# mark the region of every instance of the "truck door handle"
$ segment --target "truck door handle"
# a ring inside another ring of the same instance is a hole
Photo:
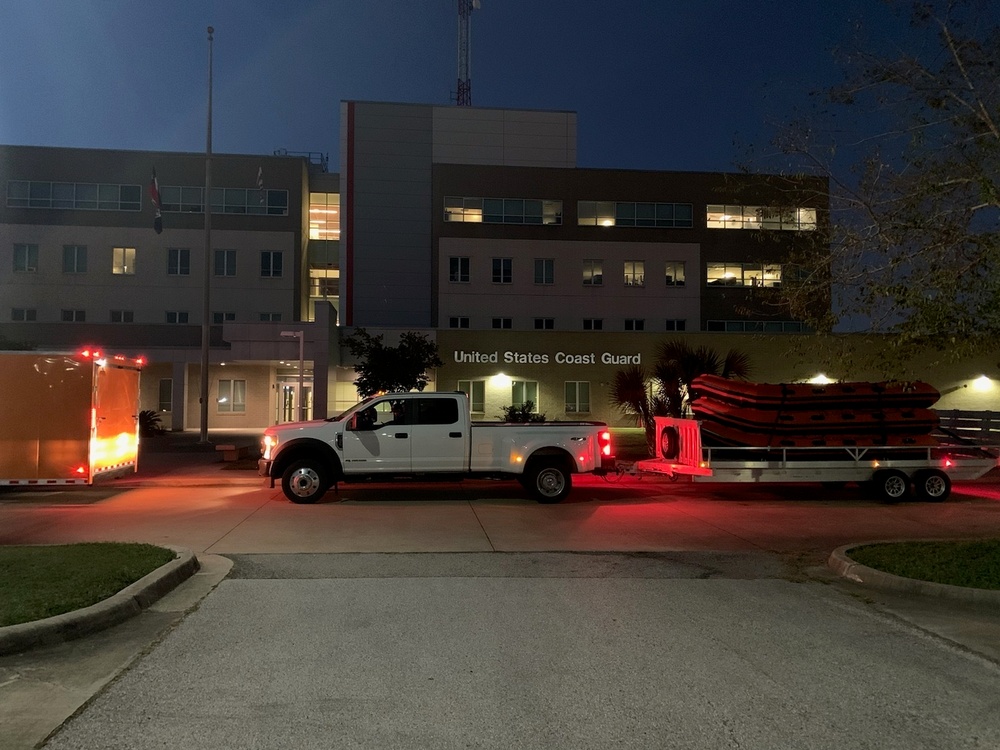
[[[463,433],[459,432],[450,432],[448,436],[450,437],[448,438],[461,438]]]
[[[404,439],[408,438],[408,433],[403,432],[401,433],[396,433],[395,432],[394,437],[398,439]]]

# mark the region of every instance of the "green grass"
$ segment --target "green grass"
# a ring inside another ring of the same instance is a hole
[[[176,557],[172,550],[147,544],[121,543],[83,543],[79,544],[31,546],[0,546],[0,627],[41,619],[89,606],[109,597]]]
[[[867,545],[850,549],[847,554],[853,561],[871,568],[903,577],[938,583],[965,587],[996,590],[1000,588],[1000,540],[978,540],[965,542],[907,542]]]

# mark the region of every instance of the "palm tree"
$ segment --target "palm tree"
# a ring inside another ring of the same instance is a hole
[[[683,417],[689,409],[687,402],[687,386],[700,374],[713,374],[728,378],[746,379],[751,371],[749,354],[732,349],[723,356],[706,346],[695,348],[684,342],[675,340],[661,343],[658,347],[650,379],[642,365],[632,365],[615,373],[610,395],[611,402],[624,414],[634,419],[637,426],[643,427],[650,455],[655,455],[655,416]]]

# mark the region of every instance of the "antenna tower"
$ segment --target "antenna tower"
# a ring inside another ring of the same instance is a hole
[[[470,68],[470,26],[471,14],[474,9],[480,8],[480,0],[458,0],[458,75],[456,101],[457,106],[472,106]]]

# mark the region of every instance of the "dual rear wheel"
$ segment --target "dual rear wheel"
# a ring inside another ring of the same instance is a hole
[[[915,472],[912,479],[904,472],[894,469],[885,469],[874,472],[871,482],[872,487],[882,501],[892,503],[906,499],[912,487],[916,499],[923,501],[938,502],[945,500],[950,494],[951,482],[947,474],[937,469],[926,469]]]

